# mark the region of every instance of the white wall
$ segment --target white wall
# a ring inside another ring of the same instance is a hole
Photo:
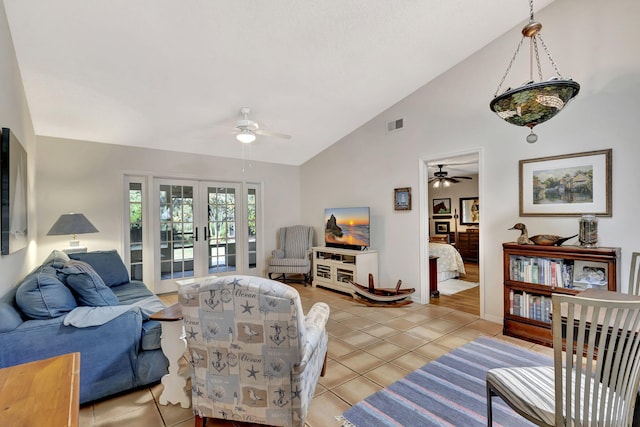
[[[36,245],[34,240],[37,224],[35,213],[35,200],[33,196],[35,163],[35,138],[21,80],[3,3],[0,2],[0,52],[2,56],[0,63],[0,126],[10,128],[27,151],[28,159],[28,183],[29,189],[28,210],[29,222],[28,226],[30,243],[28,247],[10,255],[0,256],[0,295],[18,283],[22,278],[35,264]]]
[[[297,224],[300,220],[300,190],[299,167],[252,161],[241,160],[89,142],[42,137],[37,137],[38,152],[36,181],[37,185],[38,217],[40,225],[38,236],[40,258],[44,258],[51,250],[68,246],[69,236],[45,236],[49,229],[62,213],[81,212],[96,226],[100,233],[79,235],[80,242],[91,250],[116,249],[122,254],[123,246],[123,213],[124,208],[123,177],[124,173],[173,178],[263,183],[264,230],[262,261],[277,245],[277,231],[279,227]]]
[[[631,252],[640,249],[636,224],[640,203],[636,186],[640,179],[640,145],[637,140],[640,133],[640,49],[639,2],[635,0],[604,2],[593,0],[557,0],[535,16],[544,25],[542,35],[561,72],[581,83],[581,93],[560,115],[535,129],[540,139],[533,146],[525,142],[527,130],[503,122],[489,111],[489,103],[521,36],[519,26],[389,109],[303,165],[302,170],[302,219],[321,228],[323,207],[368,204],[372,209],[372,247],[380,250],[380,276],[383,283],[395,283],[399,278],[409,286],[420,287],[419,208],[425,197],[418,192],[421,162],[476,150],[480,150],[481,248],[481,268],[485,318],[500,321],[502,317],[502,243],[515,240],[514,232],[506,230],[521,219],[532,233],[575,234],[578,228],[578,219],[557,217],[519,218],[518,201],[518,160],[609,148],[613,148],[613,217],[600,219],[600,245],[622,247],[622,289],[626,284]],[[414,209],[408,212],[393,212],[392,197],[394,187],[413,187]],[[509,75],[517,80],[507,85],[516,87],[528,78],[528,56],[525,49],[522,66],[515,66]],[[406,129],[389,135],[385,133],[386,122],[404,117]],[[545,75],[551,73],[544,62]]]

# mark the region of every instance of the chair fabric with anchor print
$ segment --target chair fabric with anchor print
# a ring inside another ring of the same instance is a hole
[[[324,368],[328,343],[326,327],[330,309],[326,303],[316,303],[304,316],[298,291],[288,285],[268,279],[250,276],[225,276],[200,279],[180,287],[179,294],[188,349],[188,359],[192,366],[192,401],[197,425],[204,418],[218,418],[276,426],[303,426],[319,378]]]

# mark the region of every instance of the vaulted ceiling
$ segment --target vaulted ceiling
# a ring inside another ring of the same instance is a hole
[[[336,0],[310,1],[276,0],[3,0],[35,131],[39,135],[239,158],[245,156],[264,161],[295,165],[303,163],[529,17],[529,3],[524,0]],[[251,107],[251,117],[265,129],[291,135],[291,140],[263,136],[246,148],[232,134],[241,107]],[[537,11],[554,0],[538,0],[535,5]],[[496,82],[504,68],[496,67]],[[511,53],[505,51],[505,62]]]

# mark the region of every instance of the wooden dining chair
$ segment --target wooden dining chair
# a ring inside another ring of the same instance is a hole
[[[640,296],[640,262],[637,261],[640,256],[640,252],[632,252],[630,274],[628,288],[628,293],[634,295]]]
[[[552,326],[554,354],[554,365],[541,367],[495,368],[487,371],[487,411],[488,425],[492,425],[492,396],[499,396],[514,410],[525,418],[540,426],[631,426],[640,377],[640,301],[622,300],[600,300],[571,295],[552,294],[553,317]]]

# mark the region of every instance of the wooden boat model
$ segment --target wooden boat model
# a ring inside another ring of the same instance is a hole
[[[399,301],[408,297],[415,292],[415,288],[409,288],[401,289],[402,282],[400,279],[395,288],[376,288],[374,282],[373,276],[369,273],[369,283],[367,287],[364,286],[352,281],[349,281],[354,292],[359,296],[377,302],[382,302],[386,303]]]

